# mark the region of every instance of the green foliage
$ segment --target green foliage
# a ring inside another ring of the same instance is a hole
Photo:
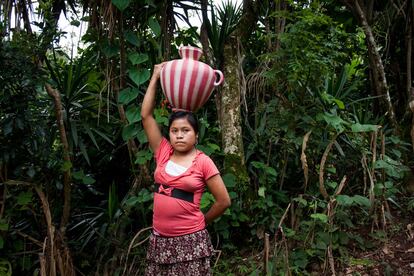
[[[209,227],[216,244],[224,251],[214,272],[232,275],[260,275],[264,267],[253,254],[263,251],[263,238],[266,232],[274,239],[268,270],[270,275],[308,275],[313,267],[326,263],[327,249],[332,250],[336,266],[347,263],[369,267],[372,263],[353,258],[348,250],[368,250],[387,239],[387,232],[375,231],[368,238],[358,231],[379,217],[378,210],[387,203],[407,212],[414,210],[414,199],[401,200],[401,184],[408,169],[407,163],[412,149],[405,133],[397,136],[386,124],[385,115],[377,112],[371,87],[364,35],[342,6],[333,1],[286,1],[287,10],[275,10],[276,2],[262,1],[257,9],[259,21],[249,41],[241,43],[241,66],[246,77],[243,111],[243,132],[247,172],[235,166],[228,173],[222,164],[233,164],[234,156],[222,154],[216,111],[213,100],[200,111],[199,148],[216,161],[232,200],[232,207]],[[107,5],[84,5],[90,11],[90,25],[83,40],[91,45],[79,51],[81,56],[72,58],[59,49],[51,50],[49,43],[63,34],[53,28],[55,12],[75,4],[66,0],[55,7],[53,1],[42,1],[39,5],[45,20],[37,23],[43,33],[30,35],[14,32],[9,40],[2,39],[0,51],[0,186],[5,207],[0,219],[0,275],[29,275],[37,272],[39,246],[30,239],[24,238],[26,234],[41,242],[46,234],[40,202],[30,183],[41,184],[48,197],[54,223],[58,222],[62,211],[62,172],[70,172],[72,176],[72,211],[66,237],[77,269],[84,274],[116,275],[122,271],[120,264],[131,241],[137,232],[151,224],[153,194],[148,184],[152,182],[150,173],[154,168],[154,160],[141,124],[140,107],[152,66],[165,58],[164,48],[171,49],[169,59],[177,57],[176,46],[182,44],[199,45],[199,37],[196,26],[174,32],[170,42],[166,30],[173,14],[189,23],[188,15],[198,4],[175,0],[173,4],[182,8],[182,13],[169,9],[168,2],[112,0]],[[211,9],[211,24],[205,25],[217,64],[222,62],[224,40],[238,27],[242,14],[241,7],[227,2],[220,7]],[[66,131],[70,147],[71,161],[64,161],[52,101],[43,88],[46,80],[61,94]],[[154,114],[160,126],[168,126],[168,112],[158,94]],[[387,50],[386,56],[404,53],[399,43],[379,44],[380,51]],[[205,211],[215,202],[212,194],[206,191],[201,201],[201,209]],[[405,110],[406,96],[391,92],[394,101]],[[145,245],[132,249],[130,256],[143,260]],[[403,81],[392,75],[391,91],[405,91],[399,85]],[[323,198],[319,189],[321,172],[329,198]],[[391,59],[384,62],[387,69],[397,65]],[[332,149],[324,155],[325,150],[335,136]],[[45,69],[37,62],[47,56]],[[339,188],[345,174],[348,178],[340,192]],[[5,184],[9,180],[15,180],[24,184]],[[133,151],[128,148],[133,140],[136,147]],[[388,274],[392,269],[384,262]],[[327,158],[323,168],[321,158]],[[276,29],[286,23],[284,30]]]
[[[0,259],[0,275],[7,276],[11,276],[12,274],[12,267],[10,262],[4,259]]]
[[[234,3],[230,1],[222,2],[222,5],[211,9],[211,23],[207,21],[206,26],[209,40],[217,63],[219,68],[221,68],[223,60],[224,45],[229,36],[233,33],[240,21],[241,15],[241,6]]]

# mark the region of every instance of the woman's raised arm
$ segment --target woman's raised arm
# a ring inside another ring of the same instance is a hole
[[[162,139],[162,134],[153,114],[154,109],[157,84],[160,77],[160,73],[164,63],[154,65],[154,70],[149,84],[141,106],[141,117],[143,126],[151,149],[155,152],[158,148]]]

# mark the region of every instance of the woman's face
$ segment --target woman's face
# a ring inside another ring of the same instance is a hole
[[[171,125],[169,131],[170,142],[174,149],[179,152],[187,152],[192,150],[196,144],[197,136],[193,128],[186,118],[180,118],[174,120]]]

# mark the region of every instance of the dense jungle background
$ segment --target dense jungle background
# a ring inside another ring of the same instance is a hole
[[[414,271],[414,179],[412,175],[414,140],[413,37],[414,1],[402,0],[303,0],[224,1],[102,0],[2,0],[0,7],[0,275],[143,275],[145,252],[152,214],[152,172],[155,164],[140,123],[140,107],[154,64],[177,58],[179,45],[191,45],[203,48],[202,61],[223,72],[227,81],[215,91],[207,104],[196,113],[201,123],[199,148],[212,157],[219,167],[232,199],[232,207],[209,228],[216,251],[212,261],[216,275],[412,275]],[[65,18],[74,26],[84,26],[81,43],[70,49],[61,46],[60,41],[72,38],[59,27],[60,18]],[[155,113],[158,123],[165,126],[171,109],[159,90]],[[207,210],[213,199],[207,190],[201,207]]]

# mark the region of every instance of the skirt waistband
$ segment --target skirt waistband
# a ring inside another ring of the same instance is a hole
[[[165,237],[154,234],[150,235],[149,246],[147,252],[147,260],[157,263],[164,264],[169,264],[193,260],[211,256],[214,250],[208,231],[205,229],[191,234],[175,237]]]

